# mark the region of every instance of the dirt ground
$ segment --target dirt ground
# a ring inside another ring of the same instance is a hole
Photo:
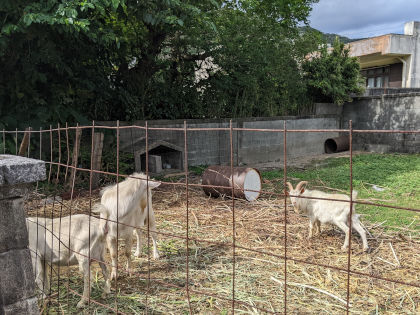
[[[322,233],[307,241],[308,220],[294,212],[287,201],[287,220],[285,225],[284,198],[274,193],[278,190],[275,183],[265,182],[265,190],[273,192],[262,195],[257,201],[251,203],[243,200],[235,200],[235,212],[231,199],[213,198],[206,196],[199,187],[189,187],[189,257],[188,272],[190,303],[193,314],[227,314],[232,312],[232,294],[234,285],[235,310],[239,313],[258,314],[267,312],[282,313],[284,309],[285,252],[287,256],[287,312],[303,314],[342,314],[346,310],[348,253],[340,250],[345,236],[334,226],[322,226]],[[188,313],[189,309],[186,291],[187,275],[186,254],[187,214],[185,185],[162,185],[154,192],[153,201],[159,233],[159,248],[161,256],[158,260],[148,259],[146,245],[141,258],[134,258],[131,272],[124,271],[125,259],[121,242],[119,254],[120,275],[117,292],[115,282],[110,296],[105,299],[100,298],[103,282],[97,266],[94,267],[93,291],[90,313],[107,313],[112,311],[93,302],[104,304],[114,310],[117,304],[119,312],[129,314],[173,314]],[[349,288],[351,312],[357,314],[414,314],[420,312],[420,239],[412,234],[409,227],[396,231],[383,228],[381,223],[364,223],[369,233],[370,252],[362,254],[360,237],[353,234],[352,240],[350,284]],[[76,267],[70,267],[70,278],[66,268],[62,267],[60,273],[61,282],[58,287],[57,267],[54,267],[52,294],[48,304],[41,304],[44,313],[75,313],[78,297],[67,290],[67,285],[77,292],[82,292],[82,278]],[[89,213],[89,199],[85,192],[71,203],[66,200],[45,205],[41,195],[33,195],[26,205],[28,215],[53,216],[68,215],[71,207],[73,213]],[[400,281],[406,284],[398,284],[366,276],[359,273]],[[200,178],[192,177],[189,183],[198,183]],[[97,191],[94,191],[93,202],[98,200]],[[235,229],[235,251],[232,245]],[[288,241],[285,249],[285,234]]]

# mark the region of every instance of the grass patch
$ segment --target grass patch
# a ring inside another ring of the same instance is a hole
[[[420,154],[362,154],[353,157],[353,189],[358,191],[358,199],[369,201],[377,203],[420,209]],[[350,172],[349,157],[340,158],[330,158],[323,161],[320,165],[304,170],[288,169],[288,178],[291,182],[296,183],[301,180],[309,180],[309,188],[327,191],[331,188],[342,190],[350,194],[350,183],[349,176]],[[371,222],[385,222],[384,225],[395,228],[409,225],[417,218],[410,228],[420,233],[419,214],[414,212],[367,205],[357,205],[357,213],[365,214],[365,218]],[[283,177],[283,170],[270,170],[262,173],[264,179],[275,180]],[[383,189],[383,191],[374,190],[373,185]]]

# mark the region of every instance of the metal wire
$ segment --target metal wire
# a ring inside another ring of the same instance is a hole
[[[286,193],[284,193],[284,314],[288,313],[287,312],[287,200]],[[286,121],[284,121],[283,140],[284,138],[283,149],[283,159],[284,163],[283,170],[284,171],[283,176],[283,180],[284,192],[286,192],[287,183],[287,136]]]
[[[358,271],[351,269],[351,245],[353,204],[361,204],[414,212],[420,212],[420,209],[393,205],[353,200],[353,133],[419,134],[420,130],[353,130],[352,121],[349,121],[349,129],[338,129],[290,130],[286,128],[286,120],[282,129],[234,128],[231,119],[228,128],[188,128],[186,120],[182,128],[150,127],[146,121],[144,126],[121,126],[118,120],[116,126],[97,126],[93,121],[91,126],[81,126],[69,127],[67,123],[65,129],[58,124],[56,129],[51,128],[37,131],[29,129],[29,133],[40,133],[40,146],[39,157],[42,158],[42,135],[48,132],[50,136],[50,161],[45,161],[49,168],[48,180],[51,180],[52,166],[57,166],[56,181],[60,179],[60,167],[66,167],[64,179],[66,182],[68,169],[72,169],[70,206],[54,197],[51,216],[52,220],[56,202],[60,205],[59,218],[60,223],[58,237],[54,233],[54,224],[51,225],[51,231],[45,223],[45,232],[50,231],[51,235],[51,243],[58,241],[59,254],[62,246],[72,253],[88,258],[89,263],[95,261],[114,267],[112,264],[92,257],[90,249],[91,245],[92,187],[92,178],[95,173],[115,176],[117,191],[117,213],[116,220],[99,218],[115,224],[119,236],[119,226],[124,226],[147,232],[147,288],[145,301],[147,314],[152,311],[149,306],[151,299],[151,281],[166,286],[185,291],[187,299],[189,313],[193,314],[193,303],[191,299],[191,293],[212,297],[231,303],[232,313],[236,313],[235,307],[240,305],[268,313],[276,313],[276,311],[267,310],[253,304],[249,304],[236,298],[236,250],[240,249],[284,260],[284,313],[288,313],[287,300],[288,279],[287,262],[290,261],[339,271],[347,274],[346,289],[346,311],[348,315],[351,310],[350,295],[351,276],[355,275],[413,287],[420,288],[420,284],[403,280],[398,280]],[[234,184],[234,160],[233,135],[234,131],[249,132],[271,132],[283,134],[283,188],[287,189],[287,133],[335,132],[345,132],[349,134],[350,152],[350,171],[349,175],[350,187],[350,200],[297,196],[290,196],[316,200],[328,200],[349,203],[350,210],[349,217],[349,239],[347,257],[347,267],[343,268],[297,258],[290,256],[287,251],[288,243],[287,233],[288,217],[287,194],[262,190],[257,192],[284,198],[284,254],[280,255],[273,252],[243,246],[236,244],[236,223],[235,198],[231,199],[232,219],[232,242],[215,241],[190,236],[189,213],[190,202],[189,191],[190,187],[197,187],[230,188],[233,197],[236,189],[241,190]],[[185,286],[180,286],[157,279],[151,277],[150,244],[150,222],[149,185],[156,180],[149,179],[149,130],[160,131],[179,131],[184,133],[184,159],[185,183],[164,181],[165,185],[185,186],[186,202],[186,230],[185,235],[152,230],[154,233],[176,239],[186,240],[186,251]],[[133,224],[128,224],[119,221],[119,178],[136,178],[131,175],[120,174],[120,129],[141,129],[145,131],[146,161],[147,228],[137,222]],[[189,183],[188,158],[188,132],[223,131],[229,132],[231,183],[230,187]],[[232,284],[231,297],[224,296],[195,289],[190,286],[190,242],[213,244],[232,249]],[[71,221],[76,175],[76,171],[89,173],[89,251],[87,255],[75,251],[71,246]],[[93,166],[95,129],[104,129],[115,130],[117,135],[116,168],[115,172],[95,170]],[[91,155],[90,168],[83,168],[78,165],[79,145],[75,142],[75,165],[70,165],[70,149],[68,132],[72,130],[76,131],[91,128]],[[118,273],[115,282],[115,307],[98,302],[89,295],[88,300],[88,312],[93,303],[116,313],[124,313],[119,310],[118,300],[119,294],[118,272],[119,268],[118,259],[118,236],[117,238],[117,263],[115,267]],[[70,209],[68,244],[61,240],[61,221],[63,207]],[[53,272],[57,277],[57,293],[53,293],[47,301],[51,301],[51,297],[56,296],[60,303],[60,264],[57,272],[50,264],[50,275],[52,280]],[[66,131],[67,159],[66,163],[61,162],[61,131]],[[81,295],[70,287],[70,274],[68,269],[67,274],[67,309],[70,313],[71,305],[69,298],[70,293],[81,297]],[[3,143],[3,153],[6,153],[6,134],[11,133],[15,135],[17,152],[18,135],[26,131],[7,131],[3,129],[2,133]],[[57,131],[58,143],[58,162],[54,161],[53,132]],[[36,225],[41,225],[37,211],[36,216]],[[43,288],[43,292],[51,291],[51,281],[50,288]],[[46,217],[46,199],[44,205],[44,217]],[[89,274],[89,289],[91,284],[90,272]],[[38,247],[34,254],[38,256]],[[37,229],[37,244],[39,238]],[[37,273],[37,264],[34,271]]]
[[[351,255],[351,241],[352,229],[353,207],[353,148],[352,143],[353,145],[352,134],[353,136],[352,129],[352,122],[350,119],[349,124],[349,130],[350,128],[349,136],[350,162],[349,160],[350,166],[350,172],[349,176],[350,182],[350,209],[348,217],[349,226],[348,229],[348,246],[347,277],[347,289],[346,310],[348,315],[350,311],[350,277]]]
[[[147,255],[148,262],[147,260],[148,267],[147,271],[148,275],[147,280],[146,303],[146,314],[148,314],[149,306],[148,306],[150,291],[151,272],[150,271],[150,222],[149,199],[149,148],[148,144],[149,136],[149,130],[148,121],[146,121],[145,124],[145,142],[146,156],[145,160],[146,180],[146,195],[147,225]]]
[[[91,288],[91,275],[90,271],[91,253],[91,227],[92,205],[92,185],[93,173],[91,170],[89,178],[89,213],[88,232],[89,238],[88,242],[89,250],[88,260],[89,268],[89,275],[88,280],[89,288]],[[94,141],[95,131],[95,121],[92,121],[91,140],[91,150],[90,165],[90,169],[93,170],[94,145],[95,145]],[[91,296],[91,294],[89,294],[88,301],[88,310],[90,310]]]
[[[188,173],[189,175],[188,168],[188,154],[187,131],[187,123],[188,122],[184,121],[184,163],[186,194],[186,292],[189,310],[189,314],[193,314],[192,309],[189,289],[190,291],[189,284],[190,280],[189,279],[189,184]]]
[[[235,288],[236,266],[236,231],[235,208],[235,190],[234,173],[233,158],[234,154],[233,149],[233,131],[232,120],[230,120],[229,136],[230,140],[230,161],[231,175],[231,179],[232,185],[231,183],[232,205],[232,261],[232,314],[236,313],[235,312]]]

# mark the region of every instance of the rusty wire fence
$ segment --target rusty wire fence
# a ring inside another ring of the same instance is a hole
[[[376,279],[389,283],[420,289],[420,282],[415,279],[395,279],[352,269],[352,237],[350,237],[345,267],[297,258],[290,255],[288,240],[289,214],[286,190],[288,177],[287,144],[287,135],[293,133],[305,134],[337,132],[348,135],[350,145],[349,169],[350,201],[335,199],[295,196],[301,198],[336,201],[349,203],[350,211],[349,218],[353,213],[353,204],[360,204],[420,213],[420,208],[410,208],[387,204],[353,200],[353,135],[365,133],[384,134],[420,134],[420,130],[403,131],[399,130],[353,130],[351,120],[347,129],[288,130],[285,121],[282,129],[264,129],[234,128],[231,120],[229,128],[189,128],[186,121],[183,128],[149,127],[147,122],[142,126],[120,126],[119,122],[114,126],[98,126],[93,122],[91,126],[60,126],[37,130],[30,129],[24,130],[2,131],[3,154],[18,154],[18,141],[25,137],[29,144],[24,154],[29,157],[43,159],[47,165],[48,182],[55,185],[65,181],[69,182],[69,203],[53,197],[52,204],[57,210],[46,213],[47,199],[43,199],[44,206],[36,212],[35,224],[43,229],[44,236],[51,232],[52,242],[58,242],[58,252],[68,250],[69,255],[75,254],[91,262],[99,262],[102,268],[109,270],[113,265],[106,259],[99,259],[91,256],[91,220],[98,218],[92,212],[94,204],[92,178],[96,173],[113,179],[116,184],[118,200],[118,183],[132,175],[121,174],[119,170],[120,152],[120,130],[125,129],[140,129],[145,133],[146,159],[145,167],[147,199],[149,202],[149,183],[155,181],[149,177],[149,132],[172,131],[177,132],[184,138],[184,164],[185,178],[183,182],[164,181],[164,185],[185,187],[185,206],[184,213],[185,233],[172,233],[165,231],[152,231],[163,237],[185,241],[185,282],[178,284],[151,277],[151,231],[149,213],[147,211],[147,226],[119,222],[117,201],[117,220],[103,219],[116,224],[117,228],[129,227],[147,232],[147,273],[131,272],[130,276],[143,282],[144,308],[138,312],[154,313],[154,309],[149,306],[151,297],[151,285],[155,285],[172,288],[185,294],[186,307],[185,311],[191,314],[200,312],[196,302],[191,300],[191,295],[209,297],[230,304],[228,312],[234,313],[242,308],[263,313],[291,313],[288,291],[288,274],[288,264],[297,263],[337,271],[346,275],[345,287],[346,293],[343,312],[352,312],[351,295],[352,277],[361,277],[365,279]],[[228,199],[230,210],[231,242],[197,238],[191,235],[190,189],[205,187],[231,189],[233,197],[236,188],[233,182],[231,187],[204,185],[200,183],[191,183],[189,179],[188,150],[188,137],[191,132],[211,132],[222,131],[229,134],[230,168],[233,175],[234,163],[234,153],[233,136],[234,132],[276,133],[283,136],[283,152],[279,154],[279,168],[283,168],[283,183],[280,192],[262,190],[258,192],[272,196],[283,203],[283,211],[277,210],[278,219],[283,223],[282,252],[244,246],[237,243],[236,230],[238,226],[235,207],[238,200],[234,198]],[[274,259],[282,265],[283,287],[281,308],[266,308],[258,304],[246,301],[237,297],[237,259],[239,250],[263,255]],[[217,292],[200,290],[191,285],[193,278],[190,271],[191,243],[202,243],[228,249],[231,253],[230,294],[221,294]],[[45,295],[41,296],[41,311],[46,313],[54,302],[59,312],[72,313],[71,296],[82,298],[80,290],[70,287],[75,276],[69,269],[71,262],[56,264],[44,261],[44,270],[50,274],[51,282],[43,281],[41,290]],[[86,211],[89,229],[88,237],[89,253],[75,251],[72,247],[76,235],[61,230],[61,221],[65,214],[71,218],[78,213],[73,207],[76,196],[76,173],[85,175],[89,183],[84,189],[88,202]],[[94,134],[101,130],[110,130],[115,132],[116,149],[115,154],[116,169],[112,171],[93,169],[93,158]],[[113,300],[87,296],[86,309],[92,312],[92,306],[97,305],[110,312],[121,313],[135,313],[120,308],[121,291],[131,285],[117,278],[122,269],[121,263],[116,263],[117,276],[113,283],[113,291],[109,294]],[[89,168],[80,166],[77,162],[72,165],[71,160],[72,152],[78,158],[78,145],[71,149],[71,134],[79,130],[88,130],[91,137],[91,162]],[[15,150],[6,145],[8,136],[15,139]],[[89,288],[93,280],[90,274],[87,280]],[[50,225],[59,223],[59,233],[55,234],[57,227]],[[352,232],[352,220],[349,220],[350,236]],[[37,249],[31,255],[41,256]],[[42,232],[37,227],[37,240]],[[35,274],[40,266],[34,264]],[[45,218],[55,219],[48,224]],[[51,260],[58,254],[51,252]],[[47,257],[49,253],[43,252],[42,256]],[[48,246],[43,246],[44,252]],[[62,239],[63,234],[67,239]]]

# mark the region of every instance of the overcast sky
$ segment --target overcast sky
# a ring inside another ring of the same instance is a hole
[[[314,5],[310,18],[310,26],[319,30],[325,33],[333,33],[352,38],[371,37],[391,33],[404,33],[404,23],[413,20],[420,21],[420,0],[319,0],[320,2]]]

